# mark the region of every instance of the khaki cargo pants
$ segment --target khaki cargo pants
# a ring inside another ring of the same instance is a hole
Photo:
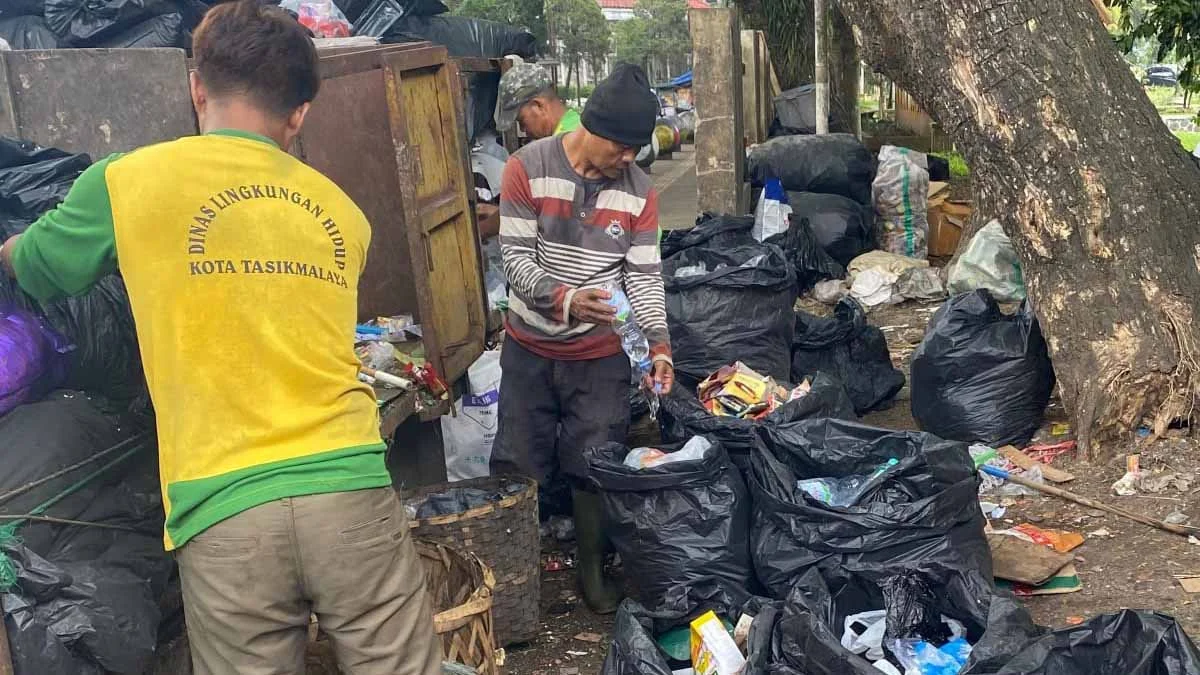
[[[206,530],[177,551],[195,675],[303,675],[310,610],[329,639],[344,675],[441,675],[441,647],[434,633],[423,567],[415,553],[404,509],[391,487],[281,499],[245,511]]]

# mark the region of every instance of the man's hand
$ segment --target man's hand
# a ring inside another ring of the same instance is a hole
[[[670,393],[674,382],[674,370],[672,364],[666,361],[660,360],[654,363],[651,373],[646,376],[643,381],[643,385],[646,389],[659,395],[666,395]]]
[[[498,235],[500,230],[500,218],[499,207],[493,204],[485,203],[478,203],[476,206],[476,215],[479,234],[481,241],[485,241]]]
[[[583,289],[576,292],[572,297],[569,310],[569,314],[581,322],[604,325],[611,325],[617,310],[606,302],[612,296],[609,292],[597,289]]]

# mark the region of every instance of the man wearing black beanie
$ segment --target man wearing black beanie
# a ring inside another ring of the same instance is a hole
[[[544,494],[555,492],[552,480],[559,469],[572,481],[576,530],[579,551],[578,570],[585,600],[598,613],[615,611],[621,590],[603,575],[604,537],[599,496],[586,488],[583,450],[607,442],[625,442],[629,424],[631,365],[612,326],[616,312],[604,287],[624,289],[635,320],[650,345],[651,373],[642,384],[663,394],[670,391],[674,376],[659,258],[657,196],[647,175],[633,162],[638,149],[650,142],[659,108],[643,70],[624,64],[596,87],[582,114],[582,128],[530,144],[509,159],[502,177],[500,243],[510,290],[502,368],[499,426],[491,460],[491,473],[518,473],[536,477]]]

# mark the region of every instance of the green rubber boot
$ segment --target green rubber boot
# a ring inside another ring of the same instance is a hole
[[[575,526],[578,549],[577,572],[585,602],[594,613],[603,615],[615,612],[623,596],[621,586],[604,574],[604,557],[606,537],[603,528],[603,508],[601,498],[598,493],[576,488],[573,492]]]

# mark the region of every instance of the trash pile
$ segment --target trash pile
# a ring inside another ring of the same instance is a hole
[[[425,359],[420,325],[414,323],[411,314],[393,317],[381,317],[356,327],[355,351],[362,365],[359,376],[361,380],[371,385],[417,392],[417,410],[434,408],[441,402],[449,400],[449,388]]]
[[[930,179],[926,155],[903,147],[884,145],[879,151],[877,172],[872,185],[872,202],[881,225],[881,247],[883,251],[918,259],[925,259],[928,253],[927,244],[928,231],[927,208]]]
[[[163,520],[153,430],[130,308],[120,276],[112,275],[84,295],[42,307],[10,279],[0,279],[0,423],[0,443],[8,460],[0,484],[0,507],[8,518],[0,529],[0,589],[6,593],[4,607],[15,668],[18,673],[141,673],[153,661],[162,611],[160,607],[174,564],[162,547]],[[89,157],[0,138],[0,241],[22,231],[35,219],[61,201],[75,179],[90,163]]]
[[[801,398],[809,393],[811,385],[805,382],[791,390],[776,384],[772,378],[761,375],[738,361],[731,365],[723,367],[700,383],[697,389],[698,398],[706,411],[715,416],[725,416],[743,419],[761,420],[789,401]]]
[[[404,501],[410,519],[421,520],[439,516],[453,515],[496,503],[506,498],[519,494],[529,487],[521,481],[500,481],[498,489],[488,490],[469,487],[453,487],[441,492],[426,494]]]
[[[740,468],[715,436],[691,438],[687,443],[634,451],[614,443],[587,450],[589,478],[603,494],[605,514],[635,593],[620,606],[601,674],[622,675],[810,673],[924,675],[1026,673],[1042,675],[1083,675],[1106,671],[1147,675],[1197,673],[1200,652],[1172,618],[1151,612],[1126,611],[1097,616],[1071,628],[1051,631],[1037,625],[1004,588],[1021,589],[993,576],[1010,575],[1003,549],[1027,544],[1059,560],[1079,541],[1066,534],[1024,525],[992,532],[977,502],[981,482],[968,445],[919,432],[895,432],[841,420],[811,419],[754,426],[743,441],[751,446],[748,464]]]

